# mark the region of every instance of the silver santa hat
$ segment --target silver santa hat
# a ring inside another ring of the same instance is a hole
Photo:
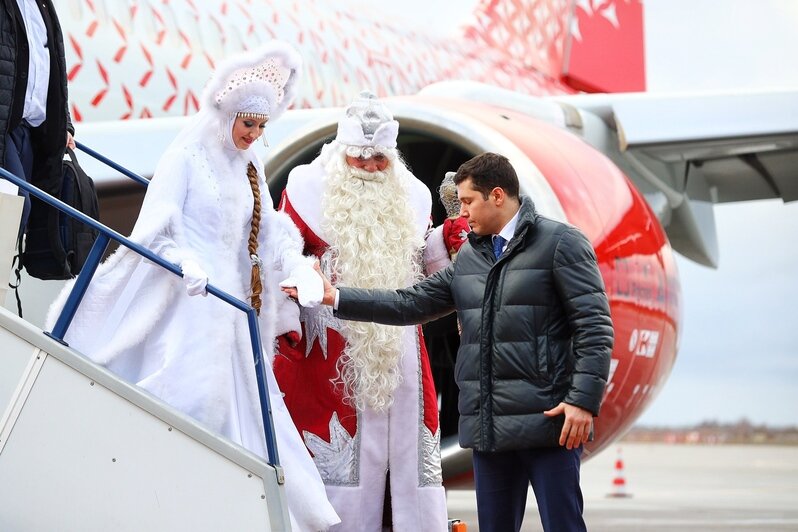
[[[301,69],[301,58],[296,50],[286,43],[274,40],[243,54],[232,57],[218,65],[203,94],[203,103],[206,108],[213,110],[220,114],[220,118],[226,118],[234,115],[254,119],[274,120],[280,116],[291,103],[295,95],[296,82]]]
[[[362,91],[347,108],[344,117],[339,121],[337,130],[336,141],[347,146],[347,154],[351,156],[371,157],[376,153],[383,153],[396,149],[399,124],[385,105],[370,91]]]

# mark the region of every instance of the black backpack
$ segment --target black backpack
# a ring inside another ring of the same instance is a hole
[[[96,230],[72,218],[68,215],[32,197],[31,215],[28,221],[24,252],[22,254],[21,264],[32,277],[47,280],[62,280],[74,278],[80,271],[98,235]],[[99,220],[99,206],[94,182],[79,166],[74,151],[68,148],[63,163],[63,177],[60,195],[58,199],[96,220]]]

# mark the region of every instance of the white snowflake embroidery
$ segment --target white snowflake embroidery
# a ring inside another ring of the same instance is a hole
[[[329,422],[330,442],[308,431],[303,431],[303,436],[306,445],[312,453],[315,464],[325,484],[346,486],[357,485],[358,480],[356,455],[357,439],[352,437],[339,421],[338,415],[334,412]]]

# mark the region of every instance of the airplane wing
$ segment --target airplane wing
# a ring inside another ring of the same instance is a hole
[[[592,144],[596,142],[586,114],[597,116],[608,129],[613,145],[607,146],[606,134],[597,136],[607,155],[624,170],[644,195],[664,226],[674,248],[686,257],[708,266],[717,267],[718,253],[712,205],[718,203],[777,198],[786,202],[798,200],[798,89],[736,94],[608,94],[553,97],[559,104],[577,109],[580,120],[573,120],[569,126]]]
[[[781,198],[786,202],[798,199],[797,159],[798,155],[798,90],[719,95],[715,94],[683,95],[628,94],[561,97],[555,99],[597,114],[617,132],[620,150],[655,170],[657,165],[665,166],[674,177],[667,185],[674,190],[686,190],[689,174],[688,166],[700,168],[712,195],[712,201],[718,203],[759,199]]]

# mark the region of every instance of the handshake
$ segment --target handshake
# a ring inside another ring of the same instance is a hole
[[[335,296],[335,289],[321,271],[317,260],[312,267],[304,264],[295,267],[286,279],[280,283],[282,291],[305,307],[315,307],[321,303],[329,305],[333,304]],[[189,296],[207,295],[208,275],[199,265],[196,261],[188,259],[180,263],[184,285]]]
[[[333,306],[335,299],[336,290],[327,278],[322,272],[318,261],[315,261],[311,270],[303,268],[299,275],[295,275],[293,271],[289,277],[280,283],[281,289],[290,297],[296,300],[304,307],[315,307],[320,303],[326,305]]]

